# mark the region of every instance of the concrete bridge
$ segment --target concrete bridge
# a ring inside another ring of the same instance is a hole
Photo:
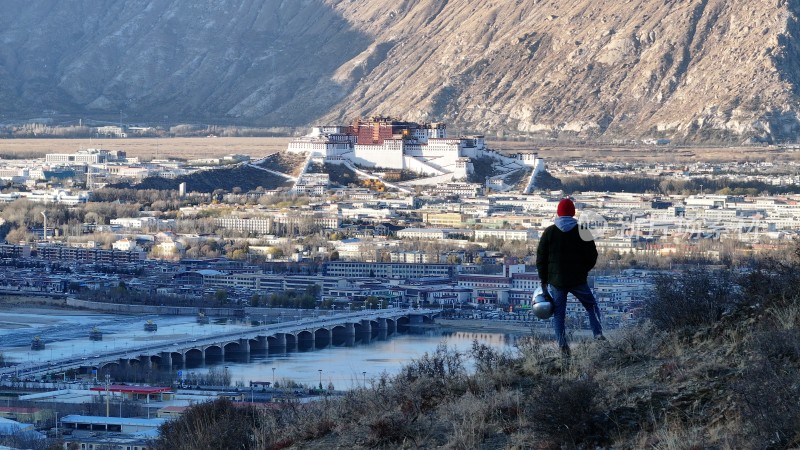
[[[175,342],[148,343],[138,348],[127,348],[90,356],[72,356],[40,363],[30,363],[4,368],[0,372],[1,377],[37,377],[49,373],[58,373],[70,370],[90,371],[95,369],[99,373],[117,366],[121,368],[126,366],[155,367],[166,370],[203,366],[206,362],[221,362],[227,360],[246,360],[251,353],[283,353],[295,351],[306,351],[334,346],[353,346],[356,340],[367,341],[377,338],[383,338],[394,333],[433,322],[440,310],[405,310],[383,309],[379,310],[341,313],[329,316],[310,318],[259,326],[198,337],[187,337]]]

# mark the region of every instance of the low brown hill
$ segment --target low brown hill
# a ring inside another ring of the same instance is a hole
[[[219,189],[227,192],[231,192],[238,187],[244,192],[255,190],[260,187],[269,190],[285,186],[290,187],[289,180],[274,174],[243,164],[230,167],[200,171],[189,175],[185,175],[174,178],[150,177],[146,178],[132,187],[136,189],[178,190],[180,184],[185,182],[187,192],[196,192],[211,193]],[[120,185],[112,185],[111,187],[124,187]]]

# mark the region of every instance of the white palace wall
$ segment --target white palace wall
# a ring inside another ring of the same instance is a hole
[[[444,174],[447,172],[438,169],[427,164],[423,161],[419,159],[415,158],[411,156],[405,156],[404,159],[405,167],[406,169],[416,173],[420,173],[432,175],[439,175]]]
[[[353,161],[358,164],[371,167],[379,167],[397,169],[404,169],[404,144],[403,140],[387,140],[381,145],[362,145],[358,144],[354,146],[353,157]]]

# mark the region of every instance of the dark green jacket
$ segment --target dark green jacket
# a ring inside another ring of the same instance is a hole
[[[553,224],[545,229],[538,244],[536,265],[541,282],[561,288],[573,287],[587,282],[588,273],[595,266],[598,255],[595,244],[593,240],[583,240],[580,236],[579,231],[580,225],[576,226],[567,232],[563,232]]]

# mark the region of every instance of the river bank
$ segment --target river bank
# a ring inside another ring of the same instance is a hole
[[[542,326],[542,322],[530,323],[526,323],[511,321],[505,321],[493,319],[451,319],[437,318],[435,324],[442,328],[463,331],[488,333],[511,334],[519,336],[527,336],[535,334],[542,336],[549,337],[553,337],[553,331],[552,327]],[[592,337],[592,330],[578,329],[567,329],[568,336],[583,339]],[[614,334],[614,330],[606,330],[604,334],[609,337]]]
[[[531,334],[535,332],[548,332],[551,330],[538,327],[534,328],[530,323],[524,323],[512,321],[504,321],[489,319],[452,319],[436,318],[435,323],[442,328],[491,333],[509,333],[521,335]]]

